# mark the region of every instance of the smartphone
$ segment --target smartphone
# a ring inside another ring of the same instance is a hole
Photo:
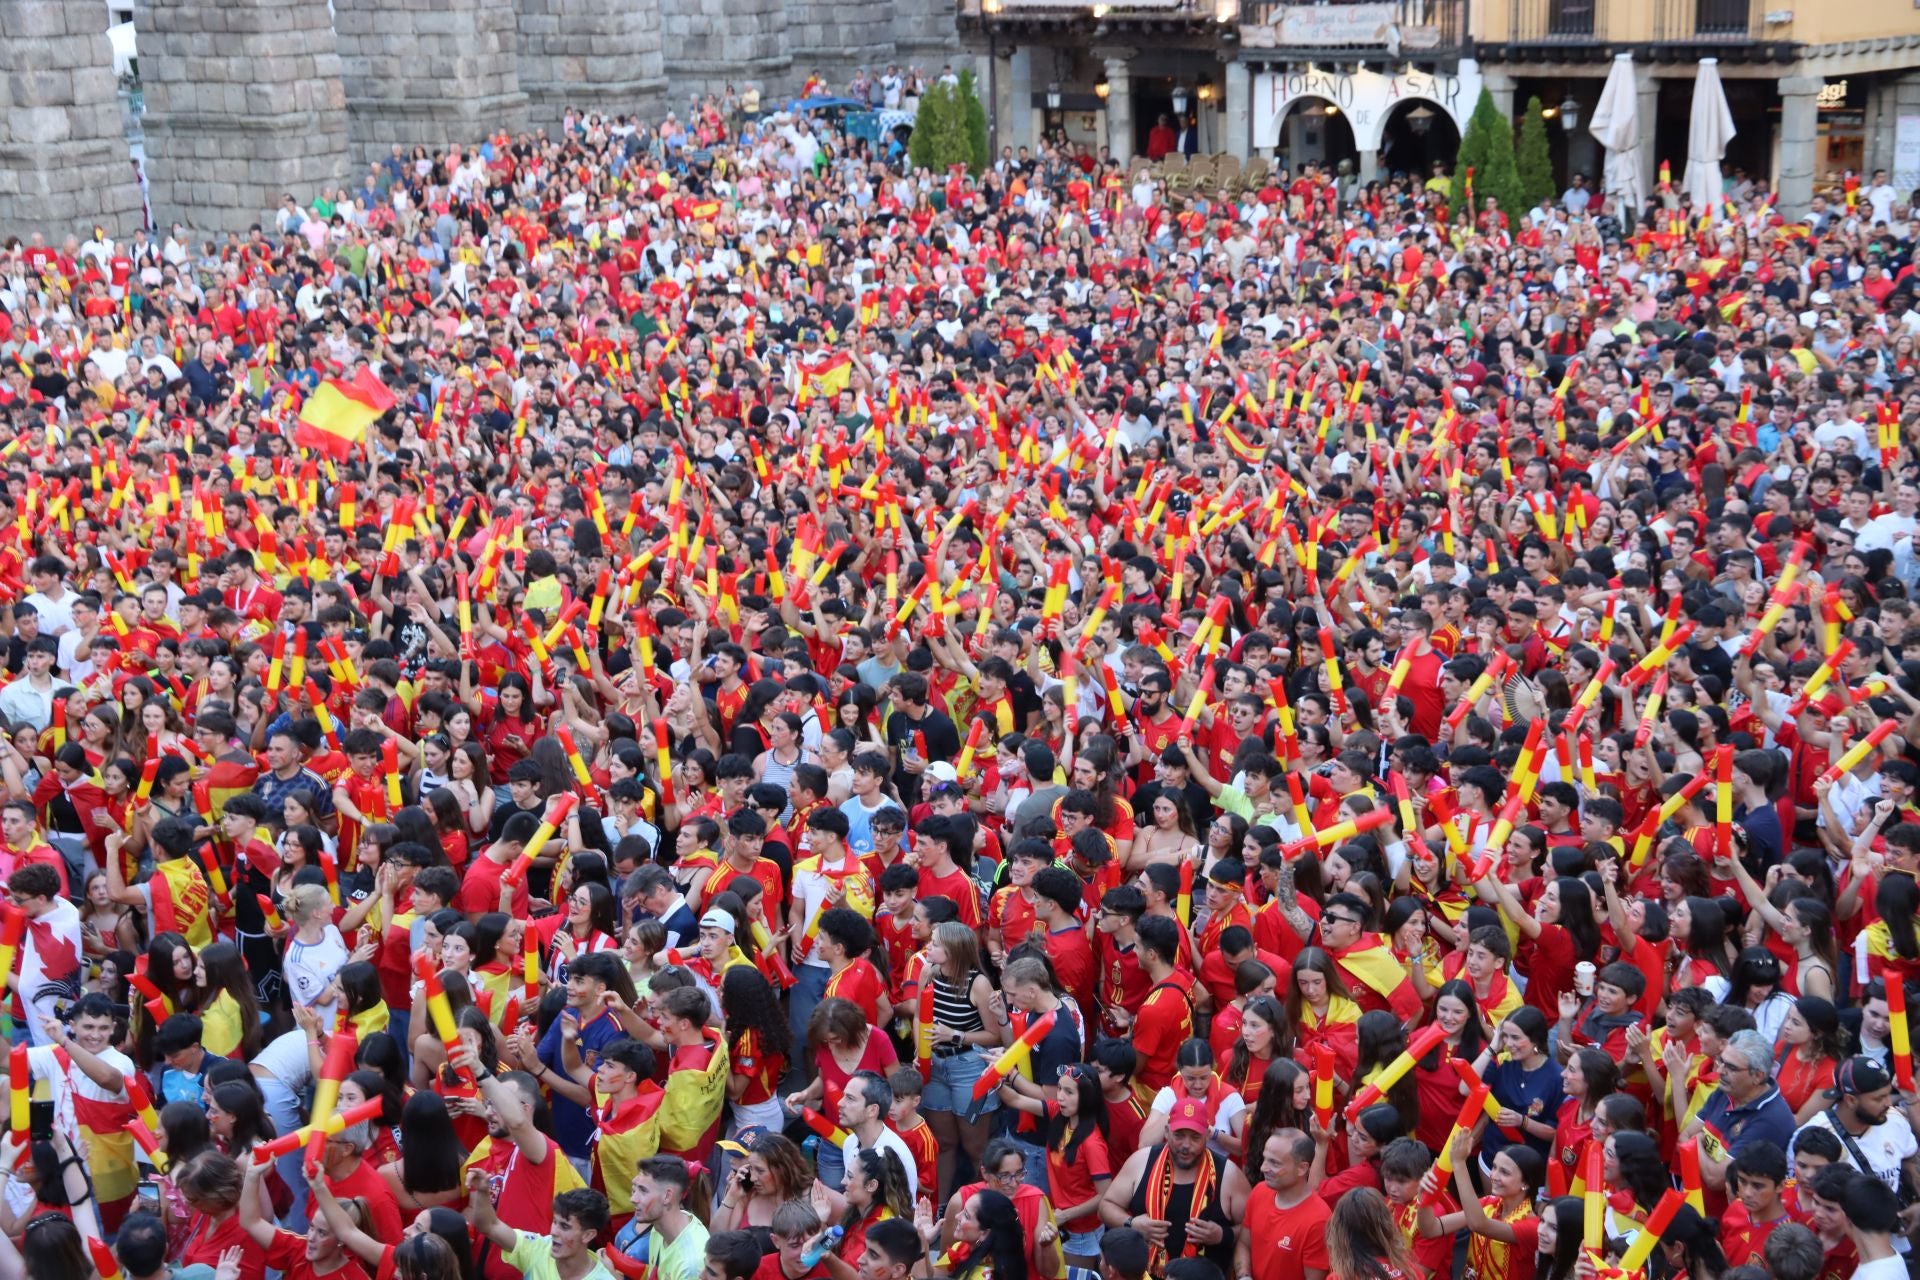
[[[156,1212],[161,1202],[160,1184],[156,1178],[149,1176],[141,1179],[138,1183],[136,1189],[136,1196],[140,1201],[152,1203]]]
[[[54,1111],[54,1102],[50,1100],[38,1100],[30,1102],[30,1135],[34,1141],[50,1141],[53,1135]]]

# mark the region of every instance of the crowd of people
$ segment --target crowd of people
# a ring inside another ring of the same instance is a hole
[[[1918,207],[1876,175],[1789,222],[1763,185],[1704,210],[1666,196],[1451,209],[1445,184],[1397,175],[1343,200],[1310,163],[1228,199],[1047,145],[972,174],[908,172],[812,119],[703,113],[698,151],[641,121],[570,115],[563,130],[381,160],[363,180],[226,241],[114,229],[0,252],[1,596],[0,953],[14,1041],[0,1167],[0,1278],[536,1280],[1385,1280],[1607,1277],[1881,1280],[1906,1272],[1920,1182],[1908,1001],[1920,972],[1920,560]],[[385,411],[359,434],[314,410],[372,388]]]

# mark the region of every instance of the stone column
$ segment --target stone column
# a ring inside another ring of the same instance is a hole
[[[1637,63],[1633,66],[1636,100],[1637,156],[1641,189],[1644,194],[1652,194],[1656,191],[1659,157],[1656,153],[1656,131],[1659,120],[1659,82],[1654,79],[1651,67]],[[1676,190],[1671,198],[1677,201],[1682,168],[1675,173]]]
[[[990,53],[979,58],[980,69],[976,74],[977,90],[988,115],[988,126],[990,159],[997,162],[1001,145],[1013,144],[1017,131],[1012,119],[1017,101],[1015,96],[1012,49],[997,45]]]
[[[1130,63],[1131,53],[1106,56],[1104,63],[1109,89],[1107,110],[1110,153],[1124,166],[1129,164],[1134,155],[1134,133],[1133,106],[1131,98]]]
[[[856,70],[864,68],[877,77],[895,57],[894,22],[890,0],[791,0],[787,7],[788,45],[795,75],[802,80],[815,70],[824,73],[836,94],[843,93]]]
[[[1496,106],[1504,116],[1511,120],[1515,118],[1515,100],[1518,82],[1512,76],[1503,72],[1488,71],[1483,74],[1483,86],[1491,96]]]
[[[1004,126],[998,130],[999,144],[1013,146],[1017,152],[1021,146],[1034,147],[1041,131],[1036,122],[1036,109],[1033,104],[1036,89],[1045,90],[1034,83],[1034,51],[1029,45],[1014,49],[1002,69],[1006,73],[1007,85],[1005,92],[1007,107]]]
[[[114,76],[104,14],[97,0],[9,0],[0,6],[0,221],[12,234],[40,233],[57,246],[69,233],[87,237],[96,224],[121,241],[144,221],[143,200],[128,146],[123,110]]]
[[[326,0],[142,0],[136,14],[146,108],[144,123],[150,198],[157,224],[179,221],[200,232],[242,231],[259,222],[268,226],[286,194],[305,207],[324,189],[349,185],[347,100],[333,22]]]
[[[568,108],[605,115],[640,113],[656,117],[663,108],[666,84],[663,64],[660,8],[656,5],[631,5],[619,0],[515,0],[517,27],[517,71],[520,88],[527,94],[530,123],[552,129],[559,124]]]
[[[392,146],[442,148],[451,143],[476,144],[492,134],[524,132],[527,124],[527,98],[519,83],[517,63],[517,20],[512,0],[332,0],[345,88],[351,150],[359,165],[387,156]]]
[[[960,45],[954,5],[946,0],[896,0],[891,6],[892,39],[895,45],[895,58],[902,66],[919,65],[930,74],[937,74],[942,64],[953,60],[960,51]]]
[[[1788,219],[1798,219],[1808,211],[1813,191],[1817,134],[1817,96],[1824,82],[1819,76],[1793,76],[1778,81],[1782,104],[1779,141],[1779,170],[1775,178],[1781,213]]]
[[[1357,182],[1363,189],[1367,184],[1377,180],[1379,176],[1379,150],[1363,150],[1358,153],[1358,165]]]
[[[1226,152],[1244,161],[1251,156],[1251,78],[1249,70],[1245,64],[1236,60],[1225,64],[1225,89],[1221,144]]]
[[[670,106],[683,113],[690,94],[720,93],[729,82],[740,92],[751,82],[762,90],[762,113],[770,113],[783,107],[805,78],[808,68],[796,65],[789,47],[788,7],[784,0],[730,0],[726,5],[710,5],[701,0],[661,0],[662,43]]]

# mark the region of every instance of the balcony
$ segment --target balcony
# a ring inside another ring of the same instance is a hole
[[[1267,0],[1246,0],[1241,6],[1241,44],[1246,50],[1270,51],[1277,57],[1327,57],[1347,53],[1370,53],[1391,58],[1434,59],[1458,52],[1466,41],[1467,0],[1374,0],[1364,3],[1301,4]]]
[[[1763,15],[1760,0],[1655,0],[1654,20],[1655,26],[1654,40],[1659,43],[1744,43],[1761,39]]]
[[[1479,44],[1483,60],[1598,57],[1606,50],[1634,52],[1637,58],[1658,62],[1690,61],[1707,55],[1742,62],[1790,60],[1794,55],[1788,29],[1768,30],[1762,0],[1481,0]]]
[[[1237,20],[1240,0],[1107,0],[1101,4],[1079,0],[956,0],[956,15],[962,30],[990,30],[1020,33],[1078,32],[1092,38],[1159,35],[1214,35]]]

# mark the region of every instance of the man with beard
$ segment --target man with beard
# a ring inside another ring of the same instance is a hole
[[[553,1223],[556,1200],[562,1193],[585,1188],[584,1180],[557,1144],[542,1131],[551,1121],[537,1115],[544,1107],[538,1083],[530,1074],[518,1071],[497,1075],[483,1066],[476,1054],[464,1046],[449,1054],[450,1064],[476,1080],[486,1109],[488,1136],[473,1150],[465,1166],[470,1185],[473,1172],[484,1172],[495,1214],[508,1229],[544,1235]],[[521,1271],[505,1261],[500,1250],[483,1246],[482,1271],[487,1280],[515,1280]]]
[[[1247,1210],[1250,1187],[1237,1165],[1216,1159],[1208,1148],[1209,1121],[1203,1103],[1190,1097],[1178,1099],[1168,1120],[1166,1141],[1135,1152],[1114,1176],[1100,1205],[1101,1220],[1110,1228],[1129,1227],[1141,1233],[1151,1245],[1150,1275],[1163,1276],[1171,1258],[1202,1257],[1227,1274],[1230,1267],[1239,1251],[1232,1224],[1242,1221]]]
[[[1837,1134],[1845,1151],[1842,1162],[1898,1192],[1904,1180],[1920,1175],[1920,1145],[1905,1114],[1892,1108],[1892,1079],[1885,1067],[1874,1058],[1858,1054],[1841,1063],[1828,1096],[1835,1100],[1830,1108],[1817,1114],[1795,1134],[1795,1143],[1807,1130],[1824,1129]],[[1894,1241],[1902,1253],[1906,1252],[1904,1235]]]

